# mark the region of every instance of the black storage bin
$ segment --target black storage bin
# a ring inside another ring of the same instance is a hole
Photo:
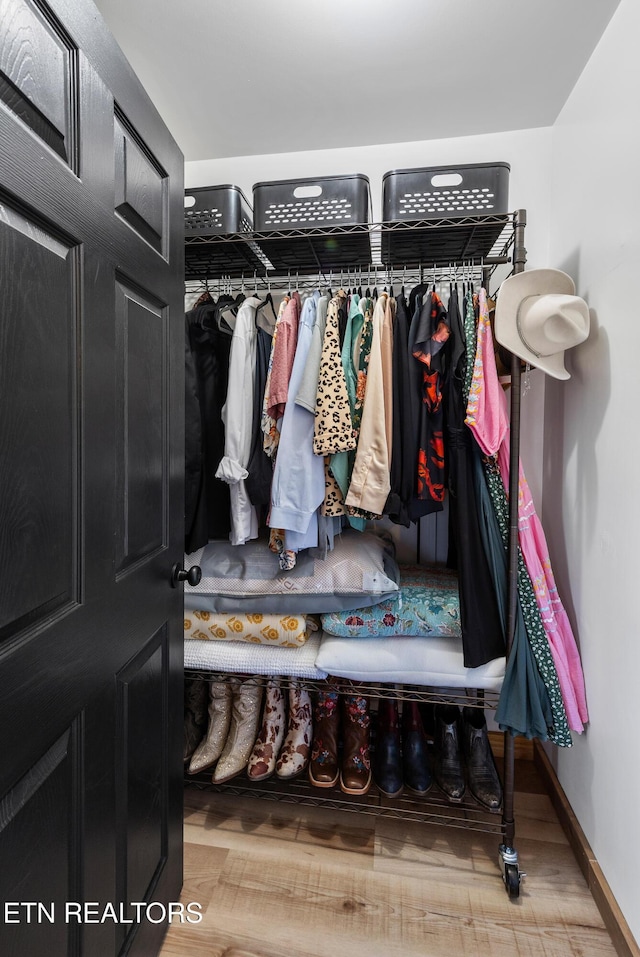
[[[360,174],[268,182],[254,184],[253,194],[255,230],[259,232],[314,227],[346,226],[369,223],[370,197],[369,178]]]
[[[240,188],[232,185],[219,185],[185,190],[185,236],[208,235],[226,233],[250,232],[253,228],[252,209],[247,199]]]
[[[479,215],[501,215],[508,211],[508,190],[510,166],[507,162],[494,163],[454,165],[390,171],[383,176],[383,222],[392,222],[446,219]]]

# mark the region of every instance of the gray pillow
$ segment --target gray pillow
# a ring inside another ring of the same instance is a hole
[[[184,601],[185,609],[220,612],[297,613],[309,614],[344,610],[379,603],[397,594],[400,578],[391,543],[375,534],[348,529],[336,538],[334,548],[324,560],[315,559],[307,552],[301,553],[294,569],[286,572],[279,571],[278,556],[269,550],[266,542],[251,542],[241,546],[233,546],[225,542],[213,542],[185,557],[185,568],[198,564],[202,570],[202,580],[197,587],[185,586]]]

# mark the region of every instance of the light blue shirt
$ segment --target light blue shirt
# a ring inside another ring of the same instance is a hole
[[[317,292],[304,302],[299,322],[297,347],[288,388],[288,399],[281,425],[281,432],[272,485],[270,527],[285,529],[285,548],[297,551],[303,548],[314,547],[318,544],[317,510],[323,501],[325,492],[324,459],[313,452],[314,414],[294,401],[302,382],[313,333],[319,296]]]

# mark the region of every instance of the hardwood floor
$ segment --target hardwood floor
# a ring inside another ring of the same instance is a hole
[[[587,957],[615,957],[614,947],[532,762],[517,761],[516,840],[522,869],[527,872],[519,901],[509,902],[497,867],[497,836],[298,805],[289,805],[186,789],[185,794],[185,882],[181,901],[201,903],[204,917],[200,924],[172,924],[160,957],[357,957]]]

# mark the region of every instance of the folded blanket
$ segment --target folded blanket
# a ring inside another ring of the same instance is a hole
[[[310,631],[317,629],[317,623],[305,615],[283,615],[248,613],[228,614],[199,610],[185,610],[184,629],[184,638],[190,640],[249,642],[291,648],[300,646],[306,642]]]
[[[315,679],[325,679],[328,673],[316,666],[315,661],[320,642],[320,633],[314,633],[306,644],[298,648],[288,648],[237,642],[216,642],[185,640],[184,645],[184,664],[186,669],[209,671],[216,673],[227,673],[258,674],[266,676],[284,675]]]

